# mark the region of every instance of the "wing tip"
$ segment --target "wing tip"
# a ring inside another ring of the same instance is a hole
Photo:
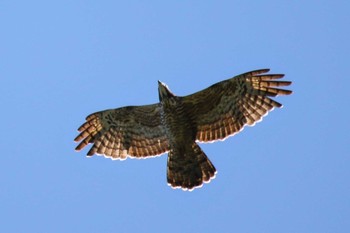
[[[84,142],[80,143],[80,144],[76,146],[75,151],[79,152],[80,151],[87,145],[82,143]]]
[[[264,68],[262,69],[258,69],[245,73],[248,74],[249,74],[253,76],[269,72],[271,70],[268,68]]]
[[[277,95],[289,95],[293,93],[293,91],[284,89],[277,89],[278,91]]]

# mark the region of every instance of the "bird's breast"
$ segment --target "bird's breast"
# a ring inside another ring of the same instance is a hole
[[[185,107],[181,100],[177,98],[172,98],[161,101],[161,121],[165,129],[170,144],[175,144],[177,145],[186,143],[190,141],[194,141],[195,134],[192,123],[189,117],[186,112],[187,112]]]

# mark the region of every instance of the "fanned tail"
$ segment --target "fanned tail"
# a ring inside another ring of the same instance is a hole
[[[208,183],[211,179],[215,178],[216,170],[214,166],[201,149],[194,141],[191,145],[181,149],[177,148],[169,151],[168,159],[167,174],[167,180],[169,185],[174,188],[181,188],[184,190],[193,190],[194,188],[201,187],[204,183]]]

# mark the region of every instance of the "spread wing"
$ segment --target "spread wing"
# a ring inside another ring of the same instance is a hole
[[[131,106],[97,112],[90,115],[86,118],[86,122],[77,130],[81,133],[73,140],[80,142],[76,149],[78,152],[90,143],[93,143],[93,145],[86,155],[90,156],[96,154],[103,155],[110,158],[123,160],[129,156],[139,158],[159,155],[168,151],[169,149],[168,141],[165,135],[165,131],[161,124],[159,108],[158,104],[141,106]]]
[[[275,107],[282,107],[281,104],[270,98],[279,95],[290,95],[292,91],[275,88],[282,86],[287,86],[292,83],[288,81],[275,81],[285,76],[281,74],[266,74],[270,69],[262,69],[245,73],[224,81],[215,84],[199,92],[183,97],[183,101],[196,129],[196,140],[203,142],[208,142],[223,139],[240,131],[246,125],[253,125]]]

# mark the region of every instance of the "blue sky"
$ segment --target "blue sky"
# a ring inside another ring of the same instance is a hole
[[[265,232],[304,233],[349,232],[350,226],[349,112],[347,108],[349,99],[350,4],[346,1],[171,1],[12,1],[2,0],[0,4],[0,78],[2,134],[1,138],[0,201],[0,232]],[[271,73],[284,73],[286,80],[293,81],[293,95],[276,98],[285,108],[274,110],[260,123],[223,142],[201,145],[219,172],[210,184],[190,192],[170,189],[166,183],[166,156],[145,160],[114,161],[101,157],[85,158],[86,149],[81,153],[74,152],[76,131],[87,115],[96,111],[128,105],[141,105],[158,102],[157,79],[167,83],[172,91],[179,95],[186,95],[238,74],[258,68],[271,68]]]

